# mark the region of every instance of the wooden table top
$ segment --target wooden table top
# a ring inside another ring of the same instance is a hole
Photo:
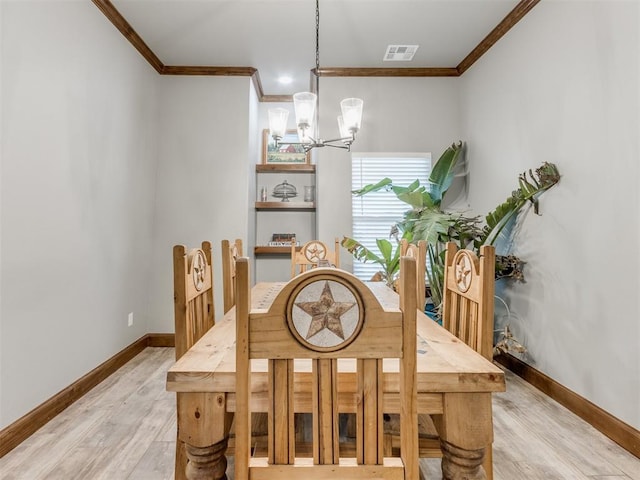
[[[498,392],[506,390],[503,371],[476,352],[424,314],[418,311],[417,327],[418,393],[475,392]],[[167,390],[178,392],[235,392],[235,308],[233,308],[193,346],[190,350],[171,367],[167,374]],[[267,310],[275,297],[285,283],[259,283],[251,289],[252,310]],[[398,309],[399,296],[380,282],[372,282],[367,284],[385,308]],[[385,378],[383,387],[385,392],[399,392],[397,358],[384,361]],[[266,385],[267,362],[262,360],[252,360],[252,391],[263,391]],[[339,390],[349,391],[355,379],[355,360],[340,360],[338,366],[340,382],[345,386]],[[295,382],[302,392],[310,382],[306,378],[311,370],[310,360],[295,360]]]

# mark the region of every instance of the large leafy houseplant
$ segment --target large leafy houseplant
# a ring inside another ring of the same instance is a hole
[[[479,216],[468,216],[465,212],[453,211],[445,211],[442,207],[443,200],[455,177],[456,166],[464,151],[464,146],[461,141],[448,147],[433,167],[427,185],[421,185],[418,179],[406,187],[394,185],[391,179],[385,178],[375,184],[371,184],[352,192],[356,196],[364,195],[384,189],[393,191],[398,199],[406,203],[410,208],[404,215],[391,229],[391,235],[397,239],[400,235],[412,242],[426,240],[428,247],[428,257],[429,263],[428,276],[432,301],[436,307],[441,304],[444,267],[444,247],[447,241],[455,241],[460,248],[470,248],[478,252],[480,247],[485,244],[494,245],[503,230],[525,205],[530,201],[534,206],[534,211],[538,214],[538,197],[561,179],[555,164],[545,162],[538,169],[520,174],[518,187],[509,198],[486,216],[483,222]],[[512,255],[506,256],[498,255],[496,263],[496,278],[511,277],[522,280],[522,261]],[[367,261],[371,254],[355,240],[345,237],[342,243],[357,259]]]
[[[369,262],[377,263],[381,268],[372,279],[375,281],[385,281],[389,287],[393,287],[399,269],[400,259],[400,244],[396,243],[395,249],[391,242],[386,239],[376,239],[376,244],[380,253],[379,255],[352,238],[344,237],[341,243],[341,245],[351,252],[356,259],[363,262]]]

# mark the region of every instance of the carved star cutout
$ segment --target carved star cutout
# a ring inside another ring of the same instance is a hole
[[[230,252],[231,262],[231,274],[234,278],[236,274],[236,262],[237,260],[240,256],[236,245],[235,244],[231,247]]]
[[[470,282],[471,266],[468,257],[461,257],[457,264],[455,269],[456,279],[459,288],[466,291],[469,287]]]
[[[306,337],[307,340],[326,328],[342,339],[345,339],[341,320],[341,316],[353,307],[357,303],[353,302],[336,302],[333,297],[328,280],[324,286],[323,290],[318,301],[312,302],[299,302],[295,304],[312,317],[312,319]]]
[[[193,277],[196,289],[199,291],[204,283],[205,279],[206,267],[206,262],[201,252],[197,252],[197,253],[194,259],[193,272]]]
[[[325,253],[324,249],[321,245],[317,243],[313,243],[306,248],[305,255],[309,261],[316,262],[320,259],[325,257]]]

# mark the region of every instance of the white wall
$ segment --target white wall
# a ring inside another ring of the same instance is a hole
[[[462,77],[463,114],[471,173],[470,202],[477,213],[487,214],[516,187],[517,174],[547,161],[555,163],[563,176],[560,184],[540,198],[541,217],[530,211],[521,218],[513,251],[527,262],[525,273],[528,283],[509,286],[505,293],[513,311],[512,326],[515,334],[529,349],[526,361],[569,388],[636,428],[640,427],[640,288],[639,181],[639,39],[640,15],[638,2],[609,0],[589,2],[543,1]]]
[[[152,194],[155,188],[154,145],[157,113],[155,107],[157,75],[91,2],[5,1],[0,3],[1,20],[2,110],[1,206],[0,319],[0,428],[6,426],[149,331],[146,296],[149,271],[147,250],[152,242]],[[127,313],[134,312],[134,327],[127,327]]]
[[[320,125],[322,138],[338,138],[336,118],[339,114],[339,102],[344,98],[356,96],[364,100],[362,127],[352,148],[353,152],[431,152],[435,162],[451,142],[461,140],[459,96],[459,79],[451,78],[322,78],[320,82]],[[317,164],[318,238],[326,242],[351,234],[351,155],[344,150],[325,148],[317,152]],[[341,250],[341,265],[346,269],[351,269],[353,258],[345,249]]]
[[[250,126],[250,119],[255,117],[255,105],[251,108],[250,77],[197,77],[166,76],[159,79],[158,193],[155,205],[156,212],[149,312],[151,319],[150,332],[174,332],[172,248],[176,244],[183,244],[191,248],[199,246],[203,240],[211,241],[213,247],[215,308],[217,319],[222,317],[221,240],[239,238],[248,243],[250,209],[248,187],[254,169],[256,140],[249,140],[254,128]]]
[[[42,1],[0,1],[1,50],[2,150],[0,178],[0,428],[7,425],[145,333],[173,331],[171,247],[177,242],[193,246],[206,239],[213,241],[217,315],[221,315],[220,240],[242,237],[251,256],[253,236],[254,166],[259,160],[264,114],[247,77],[159,77],[90,2]],[[518,173],[548,159],[558,164],[563,182],[541,199],[542,217],[527,214],[522,220],[514,250],[526,260],[528,283],[506,290],[516,318],[511,321],[517,336],[529,346],[529,363],[630,424],[640,427],[639,241],[640,237],[638,83],[638,3],[630,1],[569,2],[548,0],[541,3],[461,78],[322,78],[321,83],[321,127],[324,138],[333,136],[339,99],[357,94],[365,99],[364,123],[353,150],[362,152],[427,151],[437,157],[453,140],[467,140],[471,173],[470,203],[478,213],[487,213],[511,192]],[[317,238],[327,240],[350,233],[350,156],[344,151],[327,149],[317,152]],[[134,327],[125,326],[128,311],[136,315]],[[352,259],[343,252],[342,265],[349,268]]]

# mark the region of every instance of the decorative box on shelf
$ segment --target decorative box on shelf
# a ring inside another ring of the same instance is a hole
[[[271,241],[268,242],[268,246],[273,247],[290,247],[292,242],[296,237],[296,233],[273,233]],[[296,246],[299,246],[299,242],[296,240]]]

